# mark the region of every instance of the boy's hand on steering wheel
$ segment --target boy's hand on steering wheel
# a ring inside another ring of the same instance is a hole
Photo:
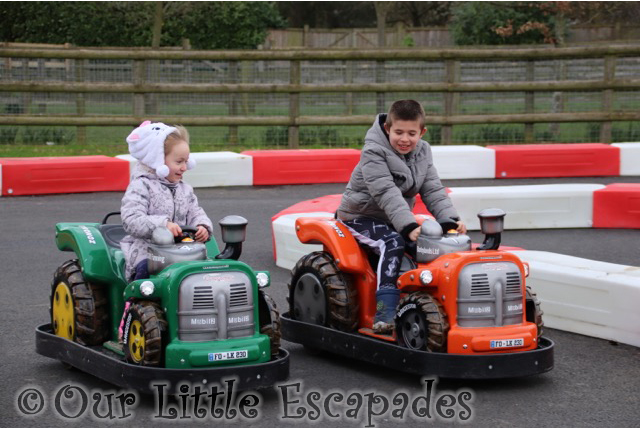
[[[179,236],[182,232],[182,230],[178,224],[171,222],[167,222],[166,228],[167,226],[167,228],[173,235],[175,237]]]
[[[197,242],[205,242],[209,239],[209,234],[208,230],[204,227],[200,225],[198,226],[197,227],[197,231],[195,235],[195,238]]]
[[[411,241],[416,241],[420,234],[421,228],[420,226],[410,232],[408,236]]]
[[[461,221],[457,221],[458,229],[457,227],[457,232],[461,234],[466,234],[467,230],[467,228],[465,224]]]

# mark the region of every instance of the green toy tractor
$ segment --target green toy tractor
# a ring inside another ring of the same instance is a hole
[[[38,327],[36,334],[36,352],[88,372],[117,385],[147,391],[151,380],[160,379],[176,384],[182,381],[215,382],[227,376],[238,377],[240,389],[252,389],[270,386],[288,377],[289,355],[280,345],[280,319],[275,303],[264,291],[271,279],[268,272],[255,270],[238,260],[245,237],[247,221],[239,216],[228,216],[220,221],[225,249],[220,252],[214,238],[205,244],[194,241],[195,229],[182,225],[183,235],[177,239],[165,228],[155,229],[149,248],[149,278],[128,282],[125,277],[124,258],[119,242],[125,235],[122,224],[108,224],[108,218],[117,213],[108,213],[101,223],[60,223],[56,225],[56,242],[59,250],[75,252],[77,258],[64,263],[55,271],[51,292],[51,324]]]

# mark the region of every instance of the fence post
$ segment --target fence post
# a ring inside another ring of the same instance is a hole
[[[612,56],[606,56],[604,60],[604,74],[603,79],[605,83],[610,83],[614,80],[616,64],[616,57]],[[600,133],[600,142],[608,144],[612,142],[612,121],[606,121],[601,124]],[[602,110],[606,113],[611,113],[613,109],[613,90],[609,89],[603,90],[602,99]]]
[[[345,74],[344,75],[344,80],[347,85],[353,83],[353,60],[345,60],[344,65],[345,69],[344,70]],[[345,95],[345,104],[346,108],[345,115],[353,115],[353,93],[348,91]]]
[[[75,70],[75,80],[78,82],[85,82],[85,70],[86,60],[81,59],[77,60],[74,60]],[[76,111],[78,116],[82,117],[86,115],[85,94],[83,93],[78,93],[76,96]],[[86,144],[86,126],[76,126],[76,140],[77,144],[82,145]]]
[[[143,84],[146,75],[145,64],[145,60],[134,60],[133,67],[133,75],[134,85],[139,85]],[[145,114],[145,104],[144,93],[140,92],[134,92],[133,103],[133,115],[139,118],[144,118]]]
[[[234,117],[238,115],[238,110],[237,95],[234,93],[230,93],[228,100],[229,100],[228,111],[230,116]],[[234,60],[229,61],[229,81],[233,84],[238,83],[238,62]],[[228,143],[230,146],[234,146],[238,144],[238,125],[233,125],[229,127],[229,138]]]
[[[459,93],[447,91],[444,95],[444,114],[447,118],[455,115],[457,111],[459,102]],[[459,61],[455,60],[445,60],[445,81],[450,84],[457,83],[459,79],[459,70],[460,68]],[[449,124],[442,125],[441,144],[446,145],[452,144],[453,140],[453,126]]]
[[[300,113],[299,92],[293,92],[289,94],[289,112],[290,124],[288,128],[288,140],[289,148],[294,149],[299,148],[299,127],[296,123],[298,117]],[[298,60],[292,60],[290,63],[290,83],[293,85],[299,85],[301,80],[301,62]]]
[[[525,114],[530,114],[534,113],[535,106],[534,105],[535,96],[533,91],[525,91]],[[524,140],[526,144],[534,144],[534,123],[524,123]],[[534,81],[534,74],[535,64],[533,60],[527,60],[526,65],[526,79],[529,83]]]

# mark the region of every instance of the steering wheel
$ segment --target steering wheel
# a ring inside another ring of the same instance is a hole
[[[451,230],[455,230],[459,227],[456,221],[452,219],[445,219],[443,220],[438,221],[440,224],[442,228],[444,234],[445,234]]]
[[[182,233],[175,237],[174,238],[175,243],[188,242],[194,241],[196,240],[195,236],[197,231],[197,227],[190,226],[184,225],[178,225],[182,229]]]

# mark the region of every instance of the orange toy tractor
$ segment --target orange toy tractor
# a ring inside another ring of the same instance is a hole
[[[498,209],[487,209],[479,213],[482,231],[486,236],[484,243],[473,251],[470,237],[450,231],[428,216],[415,216],[421,227],[421,233],[417,241],[415,258],[405,255],[397,285],[402,294],[395,320],[396,330],[392,336],[377,335],[371,330],[375,311],[376,274],[372,267],[373,256],[361,248],[343,223],[329,218],[299,218],[296,222],[296,234],[302,243],[322,244],[324,251],[313,252],[302,257],[293,269],[289,290],[290,311],[282,319],[283,339],[302,344],[311,350],[323,350],[416,374],[430,374],[450,378],[499,378],[523,376],[542,373],[553,369],[553,342],[542,336],[542,312],[536,296],[525,283],[529,266],[512,253],[498,250],[505,212]]]

